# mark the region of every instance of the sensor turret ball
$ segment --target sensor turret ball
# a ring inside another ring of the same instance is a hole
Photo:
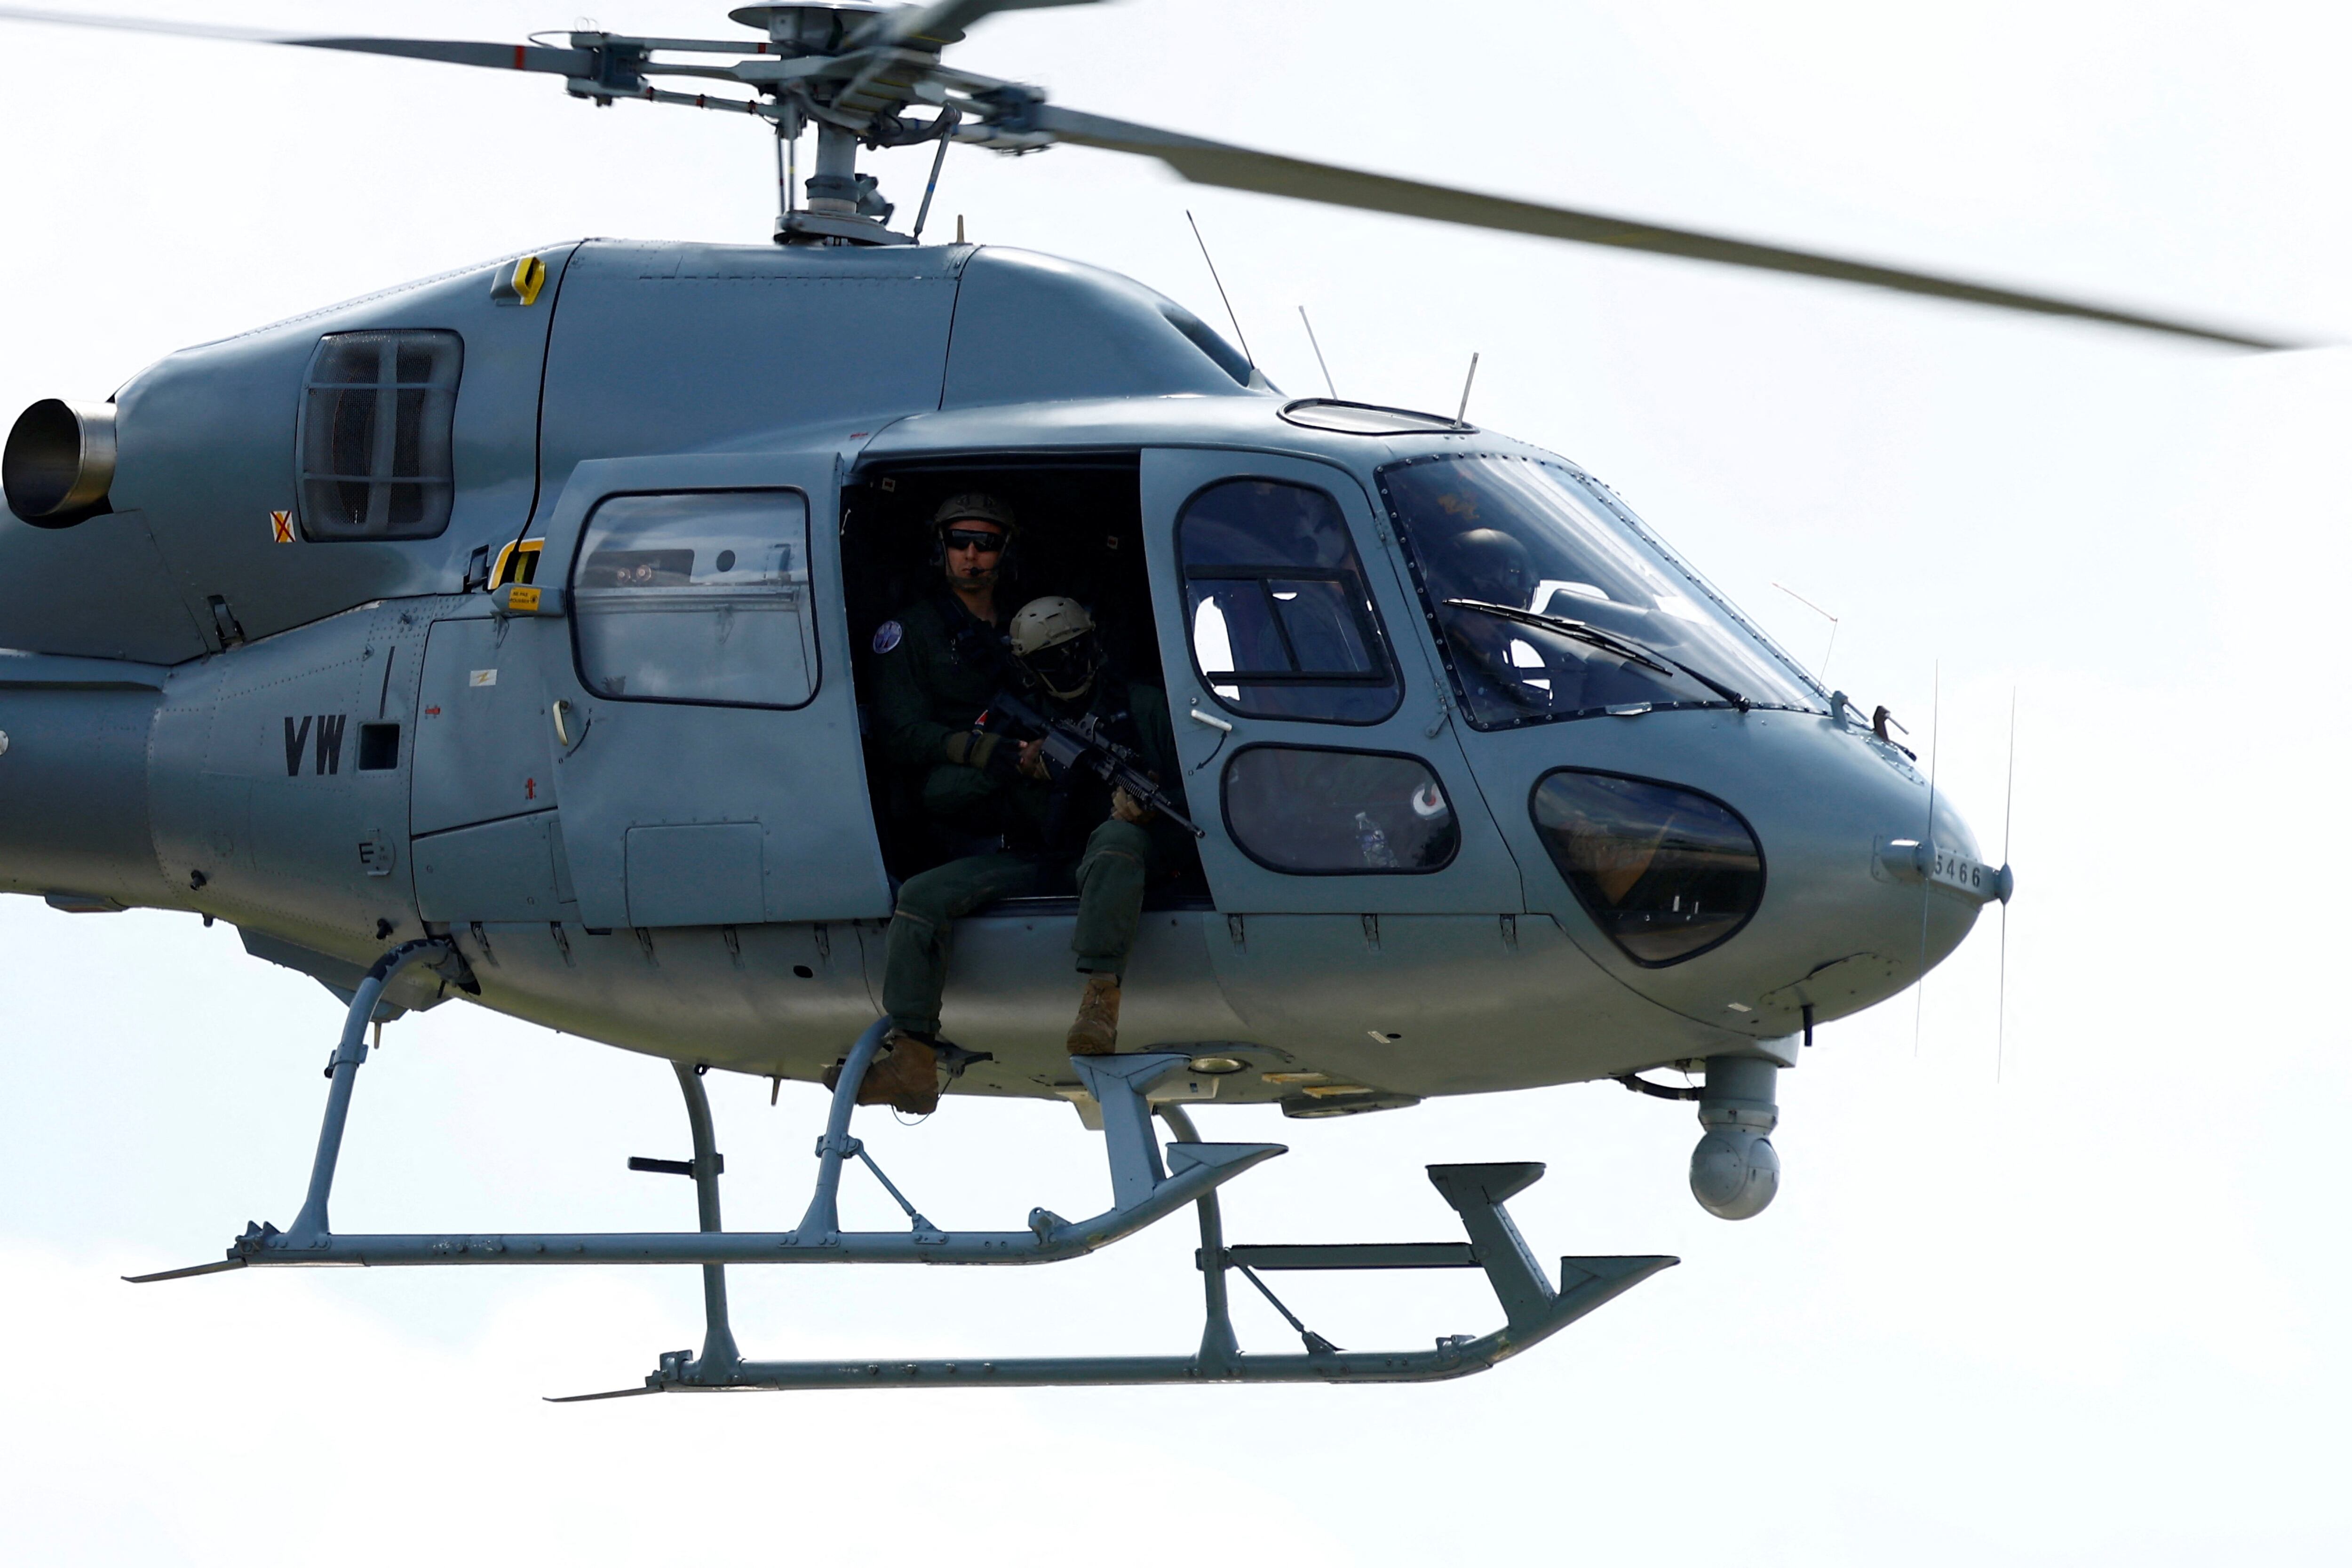
[[[1776,1064],[1754,1058],[1708,1058],[1698,1117],[1706,1132],[1692,1153],[1690,1187],[1700,1205],[1721,1219],[1738,1220],[1755,1216],[1769,1205],[1777,1193],[1781,1165],[1769,1136],[1777,1125]]]

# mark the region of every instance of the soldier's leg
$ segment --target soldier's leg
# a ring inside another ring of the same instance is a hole
[[[1150,857],[1150,838],[1143,827],[1112,818],[1095,829],[1076,870],[1080,903],[1072,942],[1079,971],[1087,976],[1066,1044],[1071,1055],[1101,1055],[1116,1050],[1121,979],[1138,931]]]
[[[914,876],[902,885],[887,936],[883,1004],[897,1028],[927,1037],[937,1034],[954,920],[995,900],[1026,891],[1036,879],[1036,866],[1017,855],[999,853],[955,860]]]
[[[1150,836],[1140,826],[1111,817],[1092,832],[1076,871],[1080,904],[1072,942],[1080,973],[1122,975],[1138,931],[1151,850]]]

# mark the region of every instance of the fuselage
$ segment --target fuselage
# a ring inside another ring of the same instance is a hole
[[[120,391],[110,510],[67,529],[0,529],[0,886],[78,910],[164,907],[235,922],[253,952],[345,990],[390,942],[446,931],[469,962],[483,1005],[631,1049],[747,1072],[814,1079],[875,1014],[894,882],[923,856],[865,722],[864,665],[897,601],[928,587],[906,523],[913,499],[950,482],[1004,485],[1046,521],[1023,540],[1039,584],[1083,565],[1123,627],[1126,661],[1168,693],[1200,862],[1148,906],[1129,980],[1121,1037],[1225,1064],[1219,1097],[1348,1109],[1568,1081],[1747,1050],[1787,1060],[1791,1035],[1894,994],[1958,944],[1987,894],[1968,830],[1898,748],[1864,727],[1644,532],[1605,488],[1537,448],[1444,420],[1303,417],[1183,310],[1127,280],[1050,258],[966,247],[862,250],[583,243],[543,251],[544,285],[518,292],[512,262],[456,274],[172,355]],[[987,1053],[959,1090],[1049,1096],[1071,1088],[1057,1047],[1076,994],[1066,902],[1034,900],[980,913],[957,931],[945,1032]],[[1650,597],[1540,561],[1497,618],[1435,507],[1539,470],[1568,550],[1589,535]],[[1317,510],[1315,557],[1249,559],[1252,513],[1209,526],[1212,497]],[[768,563],[747,587],[710,521],[727,496]],[[1301,617],[1320,595],[1340,608],[1339,654],[1313,655]],[[672,498],[677,516],[617,533],[613,498]],[[1237,651],[1260,592],[1286,666]],[[412,971],[398,1002],[431,1005],[448,982]]]

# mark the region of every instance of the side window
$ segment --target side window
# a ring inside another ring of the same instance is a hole
[[[1376,723],[1395,710],[1401,692],[1354,546],[1337,501],[1320,489],[1265,480],[1236,479],[1215,484],[1191,499],[1178,521],[1177,539],[1194,660],[1202,679],[1223,705],[1245,716],[1356,723]]]
[[[609,698],[789,708],[803,705],[814,696],[819,678],[815,627],[809,602],[807,502],[798,491],[778,489],[614,496],[600,503],[587,523],[572,574],[572,617],[582,682],[591,692]]]
[[[455,403],[463,360],[459,335],[446,331],[376,331],[330,334],[320,338],[306,375],[298,437],[299,511],[304,536],[318,541],[428,538],[441,533],[450,519],[454,489],[452,436]]]
[[[1405,755],[1259,744],[1237,752],[1223,772],[1223,813],[1234,841],[1252,859],[1275,871],[1301,874],[1395,874],[1435,871],[1452,862],[1461,837],[1453,808],[1437,779],[1423,761]]]

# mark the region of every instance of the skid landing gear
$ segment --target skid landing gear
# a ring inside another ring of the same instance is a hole
[[[883,1387],[995,1387],[1244,1383],[1391,1383],[1439,1381],[1476,1373],[1534,1344],[1679,1260],[1663,1257],[1564,1258],[1559,1289],[1550,1284],[1501,1205],[1544,1173],[1539,1163],[1431,1165],[1429,1177],[1459,1215],[1471,1239],[1465,1243],[1264,1246],[1223,1246],[1218,1200],[1213,1191],[1196,1200],[1202,1244],[1196,1257],[1204,1279],[1205,1322],[1200,1348],[1193,1355],[896,1361],[772,1362],[714,1359],[712,1347],[725,1338],[724,1315],[713,1317],[701,1357],[681,1351],[664,1354],[644,1386],[557,1398],[554,1403],[593,1401],[649,1394]],[[1255,1277],[1260,1270],[1429,1268],[1482,1268],[1505,1310],[1507,1325],[1486,1335],[1443,1337],[1429,1350],[1364,1352],[1342,1352],[1303,1326]],[[1228,1278],[1240,1271],[1301,1331],[1305,1353],[1244,1354],[1239,1348],[1228,1309]],[[1193,1136],[1188,1119],[1174,1106],[1158,1109],[1182,1140]]]
[[[698,1070],[677,1067],[694,1145],[691,1162],[632,1161],[634,1167],[687,1173],[696,1181],[699,1229],[679,1233],[334,1235],[328,1223],[328,1200],[358,1070],[367,1057],[366,1026],[384,987],[409,963],[456,959],[446,942],[428,939],[387,952],[356,990],[331,1068],[332,1083],[306,1200],[291,1229],[251,1225],[217,1262],[132,1278],[140,1284],[249,1267],[690,1264],[702,1268],[707,1330],[701,1353],[668,1352],[642,1386],[572,1398],[598,1399],[654,1393],[903,1385],[1024,1385],[1215,1382],[1429,1381],[1475,1373],[1531,1345],[1677,1260],[1667,1257],[1566,1258],[1555,1289],[1501,1206],[1543,1173],[1537,1163],[1431,1166],[1430,1178],[1464,1221],[1467,1243],[1226,1247],[1215,1189],[1286,1149],[1282,1144],[1203,1142],[1177,1106],[1153,1103],[1155,1089],[1186,1071],[1186,1057],[1171,1051],[1073,1059],[1072,1065],[1100,1108],[1114,1202],[1106,1212],[1078,1223],[1034,1208],[1023,1231],[943,1232],[898,1191],[849,1130],[858,1088],[888,1027],[885,1018],[865,1030],[848,1054],[833,1096],[810,1203],[798,1228],[784,1232],[728,1232],[721,1226],[718,1183],[722,1165]],[[726,1264],[952,1263],[1037,1265],[1081,1256],[1121,1239],[1190,1204],[1198,1205],[1207,1318],[1199,1351],[1191,1356],[1047,1358],[926,1362],[772,1363],[740,1355],[728,1315]],[[1506,1326],[1484,1336],[1441,1339],[1430,1351],[1345,1352],[1303,1328],[1257,1277],[1265,1269],[1483,1268],[1506,1314]],[[1244,1355],[1228,1312],[1227,1279],[1235,1271],[1265,1294],[1302,1334],[1305,1354]],[[905,1232],[844,1232],[836,1207],[843,1168],[852,1159],[864,1163],[908,1217]],[[1177,1134],[1162,1152],[1152,1124],[1155,1113]]]

